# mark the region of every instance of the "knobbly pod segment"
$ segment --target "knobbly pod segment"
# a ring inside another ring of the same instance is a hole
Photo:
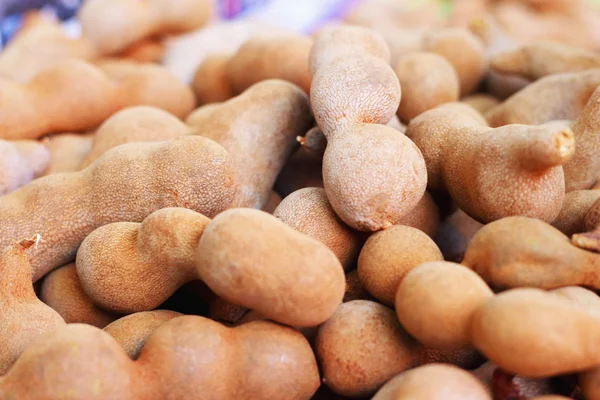
[[[405,136],[396,130],[386,126],[398,108],[401,96],[399,81],[389,64],[389,50],[383,39],[372,31],[361,27],[340,26],[323,28],[317,36],[311,52],[310,67],[312,76],[311,103],[316,120],[327,139],[327,146],[323,161],[323,177],[326,194],[333,208],[343,221],[357,230],[373,231],[389,227],[412,210],[423,196],[427,180],[425,164],[419,149]]]
[[[135,0],[88,0],[83,4],[78,13],[83,35],[92,42],[98,51],[103,54],[111,54],[120,52],[146,38],[163,34],[181,33],[197,29],[209,20],[212,10],[212,2],[208,0],[180,0],[174,8],[172,1],[164,0],[139,1]]]
[[[39,243],[40,239],[38,235],[30,240],[23,240],[5,247],[0,254],[0,273],[2,277],[2,283],[0,287],[0,339],[3,344],[0,350],[0,374],[5,374],[22,352],[39,336],[44,332],[53,330],[65,323],[58,313],[38,299],[34,291],[31,281],[31,266],[26,251]]]
[[[194,93],[165,69],[155,65],[128,63],[126,67],[118,65],[98,67],[80,60],[70,60],[44,69],[26,83],[17,83],[0,79],[0,139],[36,139],[50,133],[77,132],[95,128],[116,111],[129,106],[138,105],[152,105],[168,111],[183,119],[194,107]]]
[[[301,400],[310,398],[320,384],[318,371],[314,355],[306,339],[295,329],[264,321],[251,322],[235,328],[229,328],[208,319],[196,316],[182,316],[162,324],[147,341],[137,360],[133,362],[121,347],[108,333],[89,325],[73,324],[54,330],[41,337],[24,352],[10,371],[0,379],[0,398],[6,399],[93,400],[117,399],[140,400],[180,400],[213,398],[218,399],[240,398]]]
[[[41,175],[48,166],[50,162],[50,153],[43,143],[31,140],[15,141],[0,140],[0,196],[7,194],[28,183],[35,178]]]
[[[573,133],[566,123],[556,122],[538,126],[518,125],[509,125],[494,129],[489,128],[478,112],[466,105],[458,103],[449,103],[423,113],[411,121],[406,133],[422,151],[427,165],[429,189],[446,190],[460,208],[473,218],[483,223],[514,215],[523,215],[537,218],[550,222],[558,215],[561,209],[565,193],[563,166],[574,154],[575,144]]]
[[[185,207],[211,217],[228,208],[235,193],[234,169],[231,157],[220,145],[206,138],[191,136],[158,143],[134,143],[122,145],[110,150],[84,170],[77,172],[51,175],[37,179],[14,192],[0,198],[0,246],[6,246],[20,238],[40,234],[42,239],[38,246],[30,250],[34,282],[53,269],[73,261],[79,246],[86,236],[99,226],[118,221],[141,221],[151,213],[165,207]]]
[[[253,85],[240,95],[222,104],[199,108],[188,117],[186,121],[194,130],[196,134],[209,138],[220,144],[231,154],[236,166],[236,179],[239,186],[234,204],[240,207],[262,208],[265,204],[277,177],[282,168],[297,146],[296,137],[303,134],[311,127],[312,115],[307,95],[297,86],[281,80],[266,80]]]

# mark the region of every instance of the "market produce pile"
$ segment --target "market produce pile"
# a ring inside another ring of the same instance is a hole
[[[212,0],[86,0],[78,13],[82,37],[68,37],[59,24],[32,12],[0,58],[0,399],[83,400],[243,399],[510,400],[600,399],[600,151],[600,11],[584,0],[466,0],[421,2],[419,8],[401,1],[373,0],[360,2],[342,17],[306,35],[280,28],[261,27],[236,47],[218,32],[248,26],[248,21],[231,22],[212,32],[224,49],[204,56],[187,83],[170,69],[171,46],[185,35],[214,29]],[[203,52],[201,41],[184,41],[187,53]]]

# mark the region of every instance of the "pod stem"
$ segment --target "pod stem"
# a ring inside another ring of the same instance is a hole
[[[533,171],[541,171],[550,168],[563,165],[570,160],[574,153],[575,149],[575,141],[573,131],[569,128],[563,127],[559,130],[554,129],[550,126],[540,126],[538,131],[529,131],[522,143],[521,151],[519,153],[521,164],[524,168]]]

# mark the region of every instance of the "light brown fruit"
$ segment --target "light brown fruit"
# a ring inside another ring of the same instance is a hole
[[[600,354],[594,350],[600,336],[600,321],[572,304],[567,300],[541,290],[528,288],[509,290],[494,297],[481,306],[473,315],[471,329],[473,343],[487,358],[506,371],[529,377],[545,377],[581,371],[600,364]]]
[[[118,314],[105,311],[95,306],[93,302],[85,292],[78,277],[75,262],[61,267],[47,274],[41,282],[41,286],[39,296],[41,300],[53,309],[64,319],[66,323],[84,323],[95,326],[99,328],[103,328],[118,318]]]
[[[372,400],[404,400],[415,399],[440,400],[492,400],[487,390],[473,375],[459,368],[446,364],[429,364],[402,373],[391,380],[376,393]]]
[[[402,57],[399,62],[393,67],[399,79],[403,94],[397,114],[402,121],[407,122],[422,113],[441,104],[458,100],[460,87],[458,77],[452,65],[443,57],[435,53],[415,52]]]
[[[273,213],[273,215],[292,228],[313,238],[325,244],[339,259],[345,269],[349,269],[356,261],[364,240],[363,235],[349,227],[336,215],[327,198],[325,192],[322,188],[303,188],[286,197]]]
[[[307,96],[295,85],[279,80],[268,80],[256,84],[240,95],[208,111],[201,110],[201,117],[192,113],[186,122],[195,129],[195,133],[213,140],[222,145],[233,157],[236,167],[236,179],[239,186],[234,205],[242,207],[262,208],[266,201],[279,173],[297,145],[296,137],[306,132],[310,126],[312,117]]]
[[[552,221],[552,225],[564,234],[571,237],[573,234],[586,232],[588,230],[586,226],[586,217],[588,212],[596,201],[600,198],[600,190],[577,190],[566,193],[562,209],[554,221]]]
[[[474,311],[492,297],[493,293],[483,280],[472,271],[461,265],[448,262],[429,262],[420,265],[410,271],[399,285],[395,299],[396,313],[399,320],[409,333],[426,346],[446,350],[465,349],[471,347],[470,329],[470,320]]]
[[[167,142],[125,144],[110,150],[91,166],[79,172],[58,174],[40,178],[12,193],[0,198],[0,246],[6,246],[21,237],[39,233],[43,239],[35,249],[30,250],[34,282],[53,269],[73,261],[77,250],[84,238],[96,228],[109,223],[121,221],[141,221],[151,213],[161,208],[182,206],[212,216],[228,208],[234,196],[235,187],[233,163],[230,156],[220,145],[206,138],[192,136],[173,139]]]
[[[118,319],[103,328],[103,330],[112,336],[123,348],[125,352],[131,359],[136,360],[141,352],[147,340],[155,331],[160,326],[164,323],[174,318],[182,316],[180,313],[167,310],[155,310],[131,314]]]
[[[374,302],[365,300],[356,300],[341,304],[333,316],[319,327],[315,343],[315,351],[321,366],[324,383],[335,392],[344,396],[357,397],[369,396],[377,390],[388,380],[395,375],[411,367],[414,361],[416,344],[400,325],[394,315],[393,310]]]
[[[44,142],[50,153],[50,160],[48,168],[44,171],[44,175],[48,175],[65,172],[74,172],[79,170],[83,161],[92,149],[94,133],[81,134],[73,133],[66,133],[49,136]]]
[[[431,238],[419,230],[408,226],[396,225],[383,231],[375,233],[369,237],[362,249],[358,261],[358,276],[365,289],[379,301],[393,307],[398,287],[409,271],[424,262],[443,260],[442,254]]]
[[[345,288],[343,269],[336,256],[322,243],[296,231],[269,214],[258,210],[239,208],[226,211],[218,215],[203,232],[196,251],[196,266],[199,277],[220,297],[226,301],[252,309],[275,321],[294,326],[303,327],[319,325],[330,317],[342,300]]]
[[[28,183],[37,177],[42,175],[50,163],[51,156],[49,150],[40,142],[30,140],[16,141],[0,140],[0,196],[7,194]]]

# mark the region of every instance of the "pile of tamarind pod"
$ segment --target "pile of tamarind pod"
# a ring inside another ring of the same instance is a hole
[[[438,0],[423,1],[419,7],[404,1],[369,0],[355,4],[342,17],[307,34],[282,30],[251,37],[233,53],[230,46],[199,61],[191,82],[182,82],[162,64],[162,52],[174,36],[211,27],[211,0],[85,0],[79,12],[81,37],[67,37],[59,25],[33,13],[0,55],[0,400],[374,399],[379,400],[600,400],[600,27],[600,11],[584,0],[455,0],[448,9]]]

